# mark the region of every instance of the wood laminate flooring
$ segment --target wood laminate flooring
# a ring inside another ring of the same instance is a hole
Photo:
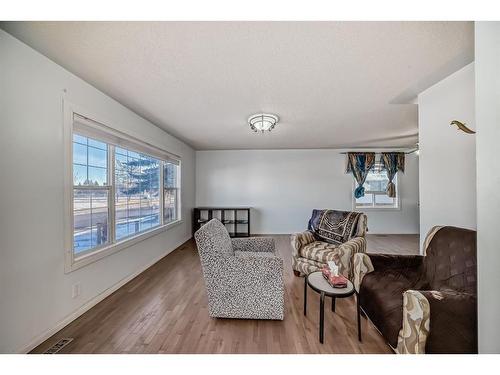
[[[187,242],[118,290],[34,349],[31,353],[42,353],[60,339],[68,337],[75,339],[62,349],[60,353],[288,353],[393,353],[370,321],[362,319],[363,342],[357,341],[356,311],[355,296],[337,300],[335,314],[330,309],[330,299],[325,300],[325,335],[324,344],[320,344],[318,339],[319,319],[319,295],[308,287],[308,307],[307,316],[303,315],[304,278],[294,277],[291,267],[291,248],[288,235],[274,236],[278,250],[285,260],[285,319],[281,321],[218,319],[208,318],[207,299],[198,255],[193,239]],[[418,235],[368,235],[368,252],[411,254],[418,254]]]

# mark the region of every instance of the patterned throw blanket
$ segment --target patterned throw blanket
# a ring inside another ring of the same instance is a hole
[[[330,210],[313,210],[312,216],[309,222],[308,229],[312,231],[317,240],[328,242],[334,244],[340,244],[344,243],[350,239],[354,233],[361,213],[357,212]]]

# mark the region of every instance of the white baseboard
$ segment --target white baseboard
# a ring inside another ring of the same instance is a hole
[[[96,296],[87,302],[75,311],[64,318],[53,327],[45,331],[33,339],[28,345],[17,351],[17,353],[22,354],[28,353],[49,338],[66,326],[89,310],[124,285],[133,279],[172,252],[190,240],[193,237],[189,236],[185,240],[181,241],[178,245],[167,251],[137,271],[121,280]]]

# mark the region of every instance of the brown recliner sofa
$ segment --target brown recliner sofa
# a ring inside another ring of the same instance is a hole
[[[477,294],[476,231],[447,226],[432,228],[424,243],[425,255],[389,255],[358,253],[354,255],[354,282],[358,295],[359,311],[367,316],[397,353],[477,353]]]

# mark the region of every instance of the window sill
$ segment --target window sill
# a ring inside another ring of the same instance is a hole
[[[400,206],[398,207],[354,207],[353,210],[356,211],[371,211],[369,212],[376,211],[389,211],[387,212],[394,211],[401,211],[401,207]]]
[[[72,260],[71,264],[66,264],[65,273],[69,273],[117,252],[127,248],[174,227],[183,223],[182,218],[154,229],[120,241],[101,248],[95,251],[77,258],[73,258],[72,250],[68,250],[71,252],[69,256]]]

